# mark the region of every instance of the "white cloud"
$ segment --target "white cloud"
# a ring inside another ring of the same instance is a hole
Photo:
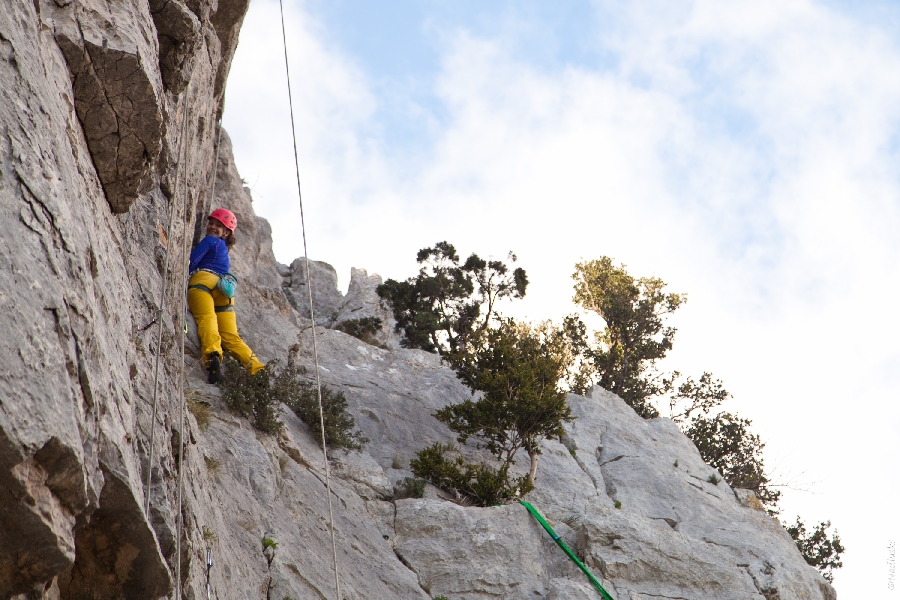
[[[797,1],[743,4],[702,1],[599,5],[604,44],[616,55],[616,67],[595,70],[570,67],[552,73],[517,60],[504,39],[480,39],[464,32],[447,32],[434,91],[446,116],[430,119],[425,106],[408,103],[434,143],[426,152],[406,155],[378,133],[377,108],[385,101],[353,60],[328,42],[328,32],[297,8],[288,22],[300,159],[312,257],[332,262],[343,277],[355,265],[398,278],[412,273],[415,250],[446,238],[461,251],[503,256],[514,249],[533,282],[528,298],[510,312],[533,318],[557,317],[571,310],[571,270],[576,260],[608,254],[628,264],[634,274],[660,276],[691,298],[675,320],[680,329],[670,365],[692,373],[711,369],[736,396],[733,408],[752,420],[768,445],[770,462],[819,482],[816,495],[785,493],[785,515],[834,520],[850,550],[837,580],[839,589],[874,593],[883,579],[865,565],[882,564],[882,535],[900,535],[890,491],[900,488],[895,460],[900,418],[895,401],[900,357],[894,301],[900,294],[897,144],[900,115],[900,48],[880,30],[812,2]],[[277,256],[285,261],[302,254],[277,5],[254,2],[244,28],[229,87],[225,126],[233,136],[239,169],[255,190],[257,211],[272,221]]]

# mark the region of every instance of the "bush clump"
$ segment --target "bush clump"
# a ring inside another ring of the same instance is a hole
[[[283,425],[278,416],[278,403],[283,401],[273,383],[277,376],[274,371],[278,361],[272,361],[254,375],[249,375],[240,363],[230,356],[226,356],[224,362],[225,377],[222,382],[222,398],[231,410],[249,419],[258,430],[274,435],[279,433]]]
[[[394,494],[393,499],[396,500],[408,498],[423,498],[424,494],[426,481],[418,478],[406,477],[402,481],[398,481],[394,488]]]
[[[227,405],[235,412],[249,419],[256,428],[266,433],[277,434],[284,425],[278,417],[278,406],[282,402],[309,426],[315,439],[321,444],[322,436],[319,415],[317,386],[307,378],[305,369],[290,365],[279,369],[277,360],[270,361],[263,370],[254,375],[248,375],[241,365],[231,357],[226,357],[224,366],[226,373],[222,386],[222,396]],[[347,410],[347,401],[343,392],[336,392],[324,384],[321,389],[325,428],[325,443],[332,448],[360,449],[368,441],[359,430],[354,431],[355,420]]]
[[[808,564],[818,569],[826,580],[833,583],[833,571],[842,567],[841,556],[845,550],[836,531],[836,529],[829,539],[827,530],[831,527],[831,521],[823,521],[808,531],[804,522],[797,516],[795,524],[785,527],[797,546],[800,552]]]
[[[382,329],[383,322],[381,318],[371,316],[358,319],[351,319],[340,322],[335,328],[337,330],[352,336],[368,344],[376,346],[381,346],[374,336]]]
[[[467,464],[454,444],[435,443],[417,453],[417,458],[410,461],[410,466],[415,476],[426,480],[440,488],[453,492],[479,506],[491,506],[495,504],[509,502],[530,492],[534,487],[527,476],[510,480],[508,473],[509,464],[503,464],[498,470],[486,464]],[[451,460],[444,456],[448,453],[457,453],[456,458]]]
[[[321,385],[322,410],[324,417],[325,443],[332,448],[360,449],[369,441],[359,430],[353,431],[356,424],[354,418],[347,410],[347,401],[343,392],[336,392],[327,386]],[[319,411],[317,387],[315,382],[300,378],[305,372],[300,369],[285,369],[292,375],[281,383],[290,389],[285,404],[305,423],[309,426],[316,440],[322,444],[322,430]]]

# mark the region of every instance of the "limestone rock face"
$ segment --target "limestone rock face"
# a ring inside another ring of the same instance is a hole
[[[351,278],[347,293],[337,307],[334,326],[338,326],[342,322],[354,319],[376,318],[381,320],[381,329],[373,335],[373,339],[380,345],[395,349],[400,348],[400,338],[394,332],[395,321],[392,313],[377,294],[377,287],[384,282],[378,274],[369,275],[365,269],[351,268]]]
[[[158,65],[154,25],[150,15],[140,4],[103,2],[89,0],[54,9],[47,3],[50,21],[55,31],[56,42],[66,60],[72,79],[72,99],[98,176],[114,213],[125,213],[138,197],[150,191],[154,184],[156,164],[161,152],[166,128],[164,113],[166,109]]]
[[[159,62],[162,78],[166,88],[177,94],[184,90],[190,78],[193,56],[197,49],[202,25],[200,19],[196,16],[179,0],[151,0],[150,7],[153,20],[157,30],[159,49]]]
[[[337,286],[337,273],[332,266],[324,262],[310,260],[313,305],[317,324],[332,328],[338,327],[345,321],[373,318],[381,319],[381,328],[368,340],[379,346],[396,349],[400,347],[400,338],[394,331],[395,321],[391,312],[375,291],[384,282],[378,274],[369,275],[365,269],[351,268],[351,277],[347,294],[342,296]],[[282,285],[287,299],[297,312],[304,317],[309,317],[309,293],[307,289],[306,260],[302,257],[293,261],[290,266],[278,265],[278,271],[283,279]]]
[[[833,591],[816,570],[803,563],[785,529],[749,499],[753,492],[732,490],[724,481],[710,483],[710,475],[721,481],[721,475],[704,463],[692,442],[668,419],[643,420],[617,396],[596,388],[590,398],[568,397],[577,420],[569,427],[567,441],[583,468],[603,485],[609,498],[620,503],[620,511],[596,503],[585,513],[586,525],[579,534],[579,543],[586,557],[610,580],[641,594],[705,598],[766,596],[777,591],[782,597],[829,598]],[[671,557],[690,554],[695,558],[691,573],[683,582],[672,576],[680,571]]]
[[[541,528],[529,518],[524,508],[518,505],[488,508],[467,508],[439,500],[402,500],[397,502],[395,545],[399,554],[418,574],[421,584],[432,593],[465,600],[477,598],[544,598],[547,578],[546,567],[542,559]]]
[[[774,598],[835,598],[833,588],[802,559],[782,526],[750,501],[747,490],[737,494],[722,481],[717,486],[707,480],[715,471],[704,464],[692,443],[668,419],[643,420],[618,397],[596,388],[589,399],[570,394],[568,400],[576,417],[561,442],[544,440],[534,491],[527,498],[547,516],[573,549],[577,549],[615,598]],[[585,580],[541,530],[530,533],[530,518],[522,507],[509,506],[501,519],[493,509],[461,508],[444,501],[397,501],[395,549],[431,593],[463,598],[583,597]],[[469,398],[469,393],[434,355],[414,350],[383,351],[337,332],[317,327],[320,374],[325,382],[345,391],[358,423],[370,441],[367,449],[394,483],[408,475],[408,461],[418,450],[434,442],[453,440],[453,433],[430,415],[438,408]],[[528,566],[528,577],[518,571],[526,547],[540,564]],[[507,532],[502,551],[478,544],[483,537],[497,543],[499,531]],[[310,343],[301,339],[301,357],[310,358]],[[472,447],[463,449],[472,457],[478,456]],[[498,558],[504,551],[513,559],[506,561]],[[505,520],[518,513],[515,525]]]
[[[322,261],[309,260],[309,278],[312,289],[312,300],[316,324],[329,326],[335,322],[336,312],[343,299],[343,295],[339,291],[337,285],[337,271],[330,265]],[[294,260],[289,267],[281,266],[280,271],[284,279],[283,284],[287,298],[298,313],[309,319],[310,312],[309,293],[307,286],[307,261],[303,256]]]
[[[9,0],[0,11],[0,201],[3,225],[0,242],[0,346],[6,357],[0,370],[0,484],[6,499],[0,501],[0,596],[57,597],[164,597],[172,589],[174,488],[170,413],[179,404],[176,394],[180,363],[176,334],[181,328],[180,306],[184,235],[193,228],[194,206],[205,187],[214,145],[210,123],[222,98],[212,94],[224,61],[232,56],[246,3],[221,1],[231,17],[207,15],[202,31],[229,31],[228,42],[216,39],[209,52],[197,52],[189,83],[180,96],[166,90],[161,76],[156,23],[146,1]],[[150,512],[144,511],[158,334],[162,336]],[[196,42],[205,49],[213,40],[207,35]]]

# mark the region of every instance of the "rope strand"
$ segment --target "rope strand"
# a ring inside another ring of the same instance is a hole
[[[315,330],[316,326],[314,312],[308,250],[300,181],[299,164],[289,71],[283,4],[283,0],[279,0],[284,51],[285,65],[292,132],[292,136],[300,213],[304,256],[306,268],[307,287],[308,291],[315,367],[315,372],[323,456],[325,469],[331,539],[332,543],[336,596],[335,600],[341,600],[338,564],[336,549],[336,541],[330,482],[330,472],[325,438],[324,417],[322,403],[322,394],[316,336]]]
[[[177,520],[176,555],[176,600],[181,600],[181,562],[183,518],[182,500],[183,496],[185,431],[185,406],[184,385],[185,381],[184,354],[186,335],[186,316],[187,310],[185,298],[182,304],[181,314],[183,326],[181,330],[181,341],[180,348],[181,366],[179,382],[180,417],[179,438],[177,506],[178,516]],[[185,218],[183,224],[184,231],[183,235],[182,252],[183,273],[182,280],[183,284],[182,289],[187,291],[188,279],[188,216],[189,194],[185,200]]]
[[[174,210],[180,184],[185,130],[187,122],[186,109],[182,115],[181,133],[179,140],[179,154],[176,166],[176,173],[173,197],[171,204],[173,208],[170,218],[166,240],[165,265],[164,273],[157,312],[158,330],[155,361],[150,444],[145,503],[144,509],[146,518],[151,519],[149,514],[155,439],[156,419],[158,408],[158,385],[163,325],[161,320],[165,298],[170,267],[170,246],[173,228],[176,218]]]

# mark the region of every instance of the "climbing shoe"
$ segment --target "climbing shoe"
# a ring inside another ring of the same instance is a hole
[[[221,380],[221,374],[220,370],[221,364],[219,353],[211,353],[208,358],[208,365],[207,369],[208,373],[208,384],[218,384]]]

